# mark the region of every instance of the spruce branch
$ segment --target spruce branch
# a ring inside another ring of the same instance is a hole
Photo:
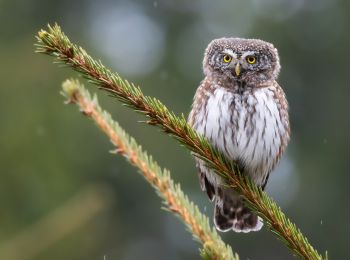
[[[192,202],[188,198],[181,189],[179,184],[175,184],[171,178],[168,170],[163,170],[147,153],[142,150],[141,146],[122,129],[117,122],[112,120],[111,115],[102,109],[99,105],[96,96],[92,98],[89,92],[78,81],[68,80],[63,83],[63,89],[62,93],[67,99],[69,103],[75,103],[85,115],[94,120],[96,124],[110,139],[113,144],[116,148],[116,153],[120,154],[126,158],[133,166],[137,167],[143,176],[156,190],[159,195],[165,201],[166,209],[178,216],[186,225],[195,239],[202,243],[203,247],[200,254],[206,259],[221,259],[223,260],[230,259],[234,260],[239,258],[237,254],[233,254],[231,247],[226,245],[221,239],[217,232],[211,228],[207,217],[201,214],[197,206]]]
[[[120,77],[117,73],[113,73],[102,65],[101,61],[96,61],[87,54],[85,50],[71,42],[58,25],[51,27],[49,24],[48,31],[42,30],[38,33],[37,40],[38,40],[36,52],[51,55],[59,62],[68,65],[80,73],[91,82],[99,87],[108,91],[122,102],[135,110],[144,114],[150,119],[146,123],[158,126],[165,132],[176,138],[182,144],[192,151],[194,155],[204,160],[218,174],[226,179],[229,185],[243,196],[248,206],[264,220],[266,226],[297,255],[305,259],[327,259],[327,253],[324,257],[318,253],[294,223],[289,220],[273,200],[263,191],[253,183],[248,177],[241,175],[237,166],[234,162],[227,160],[219,151],[209,144],[205,138],[199,135],[188,125],[184,116],[178,117],[157,99],[144,95],[140,88]]]

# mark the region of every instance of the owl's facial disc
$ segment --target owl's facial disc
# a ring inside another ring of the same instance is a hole
[[[223,70],[229,70],[235,78],[240,78],[240,77],[245,71],[250,70],[255,70],[256,66],[253,65],[257,63],[257,61],[258,61],[256,53],[251,51],[247,51],[243,53],[239,52],[235,52],[234,50],[229,49],[225,49],[220,56],[222,56],[222,63],[223,63],[221,67]]]
[[[277,78],[280,68],[278,53],[272,44],[261,40],[237,38],[222,38],[214,40],[208,45],[203,62],[203,67],[205,75],[215,77],[224,80],[245,82],[247,85],[251,85],[270,80],[274,80]]]

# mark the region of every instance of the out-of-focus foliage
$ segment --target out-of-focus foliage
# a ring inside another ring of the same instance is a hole
[[[350,196],[347,146],[350,138],[350,122],[347,108],[350,91],[347,81],[350,39],[348,27],[350,4],[341,0],[298,1],[169,1],[38,1],[1,0],[0,5],[0,77],[0,148],[0,246],[28,231],[54,210],[68,203],[69,199],[91,184],[102,184],[112,191],[108,207],[83,226],[79,227],[42,251],[35,259],[104,259],[173,259],[197,259],[197,246],[183,229],[182,224],[171,215],[159,209],[159,201],[152,191],[127,163],[108,154],[111,145],[91,124],[72,111],[72,107],[64,107],[58,94],[61,81],[74,73],[66,69],[57,69],[49,58],[33,54],[34,34],[47,23],[59,22],[73,41],[82,44],[93,55],[134,82],[141,84],[145,93],[157,97],[178,113],[189,111],[194,92],[203,76],[201,70],[202,52],[211,39],[224,36],[260,38],[274,43],[281,56],[282,70],[279,81],[286,91],[291,110],[292,140],[286,155],[270,179],[268,191],[322,253],[327,247],[331,259],[342,259],[348,255],[347,243],[350,226],[347,222],[350,212],[346,198]],[[106,97],[100,101],[131,135],[135,137],[164,166],[170,169],[188,194],[211,216],[212,206],[200,191],[193,162],[189,154],[174,141],[161,134],[155,129],[136,122],[142,118],[122,107],[117,101]],[[242,259],[292,259],[288,251],[267,231],[247,235],[227,233],[223,236],[228,243],[232,242]],[[35,240],[40,243],[55,235],[50,231]],[[19,244],[17,250],[26,255]]]

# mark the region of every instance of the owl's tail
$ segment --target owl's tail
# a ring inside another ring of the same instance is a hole
[[[221,187],[217,187],[215,199],[214,220],[215,225],[218,230],[224,232],[231,230],[238,232],[242,232],[247,233],[251,231],[258,231],[262,228],[263,224],[261,218],[256,215],[248,208],[244,204],[243,200],[234,190]]]

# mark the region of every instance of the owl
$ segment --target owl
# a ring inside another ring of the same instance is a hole
[[[211,144],[224,154],[228,159],[234,161],[238,166],[242,174],[248,175],[257,185],[264,189],[267,183],[270,173],[280,159],[290,138],[290,128],[288,110],[288,104],[283,90],[276,81],[280,70],[279,56],[277,51],[271,43],[255,39],[229,38],[220,38],[212,41],[208,46],[205,52],[203,64],[204,78],[197,90],[188,120],[189,124],[200,134],[205,136]],[[215,204],[214,209],[214,224],[219,231],[247,232],[260,230],[263,225],[262,220],[246,206],[243,199],[233,188],[229,187],[223,178],[218,175],[200,159],[196,158],[196,166],[198,170],[201,188]]]

